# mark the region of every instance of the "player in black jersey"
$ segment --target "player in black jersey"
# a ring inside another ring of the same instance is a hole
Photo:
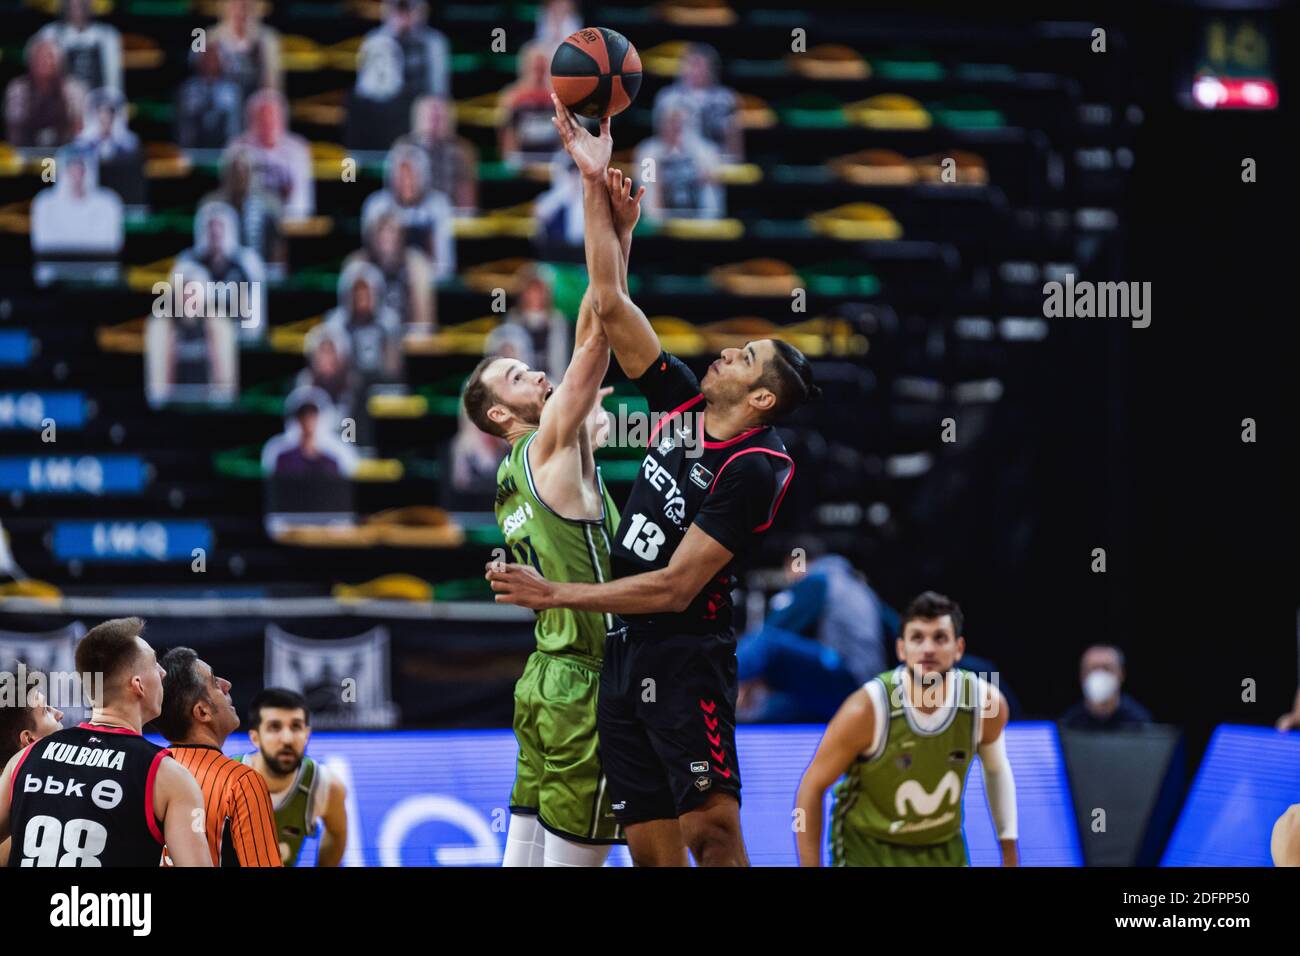
[[[607,637],[598,711],[601,751],[616,815],[626,830],[630,853],[639,865],[681,864],[683,841],[700,865],[747,865],[739,818],[740,777],[734,750],[734,711],[737,687],[730,597],[733,563],[772,524],[795,467],[770,422],[820,394],[805,356],[784,342],[765,338],[723,351],[700,382],[681,361],[663,351],[650,323],[625,292],[622,255],[611,218],[622,205],[638,201],[620,172],[606,168],[611,146],[608,120],[602,122],[600,138],[588,134],[556,99],[556,126],[584,177],[584,211],[592,302],[624,372],[645,393],[651,412],[661,414],[650,433],[646,457],[625,506],[612,552],[615,581],[599,584],[552,583],[524,565],[494,563],[487,574],[498,600],[537,609],[559,607],[618,613],[626,626]],[[598,182],[616,208],[613,214],[601,191],[587,187]]]
[[[179,866],[212,866],[202,827],[203,798],[195,779],[164,750],[141,737],[143,725],[161,714],[163,672],[151,647],[139,636],[144,624],[138,617],[106,621],[90,630],[76,648],[78,673],[102,676],[102,697],[94,701],[91,719],[74,728],[59,730],[27,746],[11,758],[0,777],[0,839],[13,835],[9,867],[159,866],[165,842],[173,861]]]

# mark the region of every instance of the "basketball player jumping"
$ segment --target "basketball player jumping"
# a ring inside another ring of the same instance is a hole
[[[609,580],[611,539],[619,514],[596,468],[593,453],[606,417],[599,408],[600,384],[609,365],[609,344],[594,317],[589,289],[580,305],[573,356],[559,386],[514,358],[486,358],[472,372],[462,396],[468,416],[480,430],[509,440],[512,449],[498,470],[495,511],[511,557],[559,581],[594,582]],[[601,661],[610,618],[598,612],[552,608],[539,613],[535,629],[537,644],[515,689],[514,727],[519,749],[504,866],[601,866],[611,844],[625,842],[611,808],[596,733],[596,709]],[[625,265],[639,211],[639,197],[620,202],[609,236],[614,254]],[[604,209],[606,222],[611,222],[610,202],[602,182],[583,186]],[[609,159],[607,138],[602,163]]]
[[[835,791],[830,839],[833,866],[966,866],[967,855],[962,832],[962,800],[967,772],[976,750],[980,757],[988,801],[999,840],[1004,867],[1018,865],[1015,782],[1006,755],[1003,731],[1010,716],[1002,692],[974,673],[957,667],[965,648],[962,613],[956,603],[931,591],[916,597],[904,613],[897,645],[900,666],[873,679],[849,697],[829,724],[798,790],[796,804],[803,826],[795,831],[801,866],[822,865],[823,801],[827,787],[843,776]]]
[[[607,167],[612,145],[607,119],[595,138],[553,97],[561,137],[584,177],[585,240],[594,310],[623,370],[646,395],[651,411],[664,414],[651,432],[646,456],[626,505],[611,550],[616,580],[603,583],[568,582],[529,565],[493,563],[486,573],[499,600],[544,611],[560,608],[621,614],[626,625],[607,637],[600,687],[598,732],[616,817],[626,828],[630,853],[638,865],[683,865],[682,840],[700,865],[747,865],[739,818],[740,778],[734,747],[734,710],[737,691],[735,646],[730,597],[733,563],[772,523],[793,474],[793,463],[770,423],[818,394],[807,358],[783,341],[764,339],[724,350],[701,381],[681,361],[665,352],[645,315],[631,300],[610,206],[593,186],[604,185],[615,205],[630,198],[631,182]]]
[[[162,713],[164,673],[153,650],[140,636],[144,623],[138,618],[108,620],[91,629],[76,647],[76,667],[80,674],[102,674],[103,698],[95,701],[90,721],[56,732],[16,753],[0,776],[0,839],[14,834],[9,867],[158,866],[164,843],[177,866],[212,866],[202,827],[191,826],[203,816],[203,796],[193,776],[169,754],[141,736],[142,726]]]

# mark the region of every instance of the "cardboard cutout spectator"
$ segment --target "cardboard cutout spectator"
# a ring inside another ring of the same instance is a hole
[[[218,47],[223,74],[238,85],[244,102],[260,89],[283,90],[283,74],[280,61],[280,40],[275,30],[261,23],[257,0],[225,0],[218,24],[210,32],[209,43]]]
[[[323,391],[313,386],[301,386],[287,396],[285,410],[286,424],[285,431],[269,440],[263,449],[262,462],[264,475],[280,479],[308,480],[322,478],[350,478],[356,469],[357,459],[354,450],[337,438],[338,420],[335,408]]]
[[[372,385],[401,385],[403,380],[402,334],[400,321],[395,313],[384,304],[385,292],[383,276],[376,267],[366,262],[355,261],[342,270],[338,285],[339,305],[327,315],[325,322],[348,337],[354,364],[364,390]]]
[[[262,89],[247,101],[247,129],[234,143],[249,149],[253,159],[255,180],[259,187],[278,197],[283,205],[285,220],[309,218],[315,211],[314,179],[309,145],[304,138],[289,131],[287,125],[287,105],[283,95],[274,90]]]
[[[240,288],[240,301],[247,304],[252,315],[239,317],[240,337],[247,339],[259,339],[264,333],[266,325],[264,273],[263,263],[255,251],[241,244],[238,216],[233,207],[221,202],[206,202],[199,207],[194,220],[194,245],[180,253],[179,259],[195,262],[205,268],[214,283],[236,283]]]
[[[62,20],[46,25],[36,34],[37,38],[53,40],[61,50],[67,74],[77,78],[89,90],[108,88],[122,94],[124,88],[121,38],[117,30],[110,25],[92,21],[92,0],[62,0]]]
[[[25,55],[28,72],[11,80],[5,91],[6,138],[12,146],[51,149],[70,143],[80,129],[87,88],[82,81],[66,73],[61,50],[53,39],[37,35],[27,43]]]
[[[145,159],[138,137],[127,129],[128,107],[120,92],[105,88],[92,91],[87,98],[83,129],[74,143],[77,147],[96,156],[100,185],[117,193],[126,206],[144,207],[146,195]]]
[[[551,101],[550,58],[545,48],[530,41],[523,46],[518,55],[518,79],[499,94],[503,121],[498,131],[498,143],[501,154],[507,163],[516,167],[523,164],[548,162],[554,151],[560,147],[559,135],[552,122],[554,107]]]
[[[385,0],[383,7],[383,23],[364,37],[358,56],[360,60],[367,57],[369,47],[387,40],[395,41],[400,52],[398,96],[406,98],[407,109],[415,97],[428,94],[450,97],[450,49],[445,35],[427,25],[428,5],[422,0]],[[385,78],[384,86],[392,82]]]
[[[559,150],[553,155],[550,166],[550,187],[535,199],[533,209],[536,226],[534,241],[538,246],[542,259],[577,259],[583,247],[584,219],[581,177],[572,160],[565,151]]]
[[[570,35],[582,28],[583,24],[578,16],[575,3],[571,0],[547,0],[536,7],[536,31],[532,41],[544,52],[549,62],[557,47]]]
[[[678,80],[660,91],[653,104],[656,118],[661,111],[674,107],[684,109],[686,116],[686,128],[712,145],[724,160],[738,162],[743,156],[743,135],[739,111],[740,101],[735,91],[718,83],[720,58],[713,48],[703,44],[691,44],[683,56]]]
[[[717,218],[724,215],[723,191],[718,181],[719,156],[715,148],[687,129],[687,113],[681,106],[668,106],[656,116],[656,135],[643,141],[635,151],[634,174],[647,189],[642,204],[644,213],[655,220],[669,217],[696,218]],[[654,180],[643,178],[648,162],[654,164]]]
[[[362,208],[362,221],[375,214],[373,208],[390,206],[396,210],[402,224],[405,244],[421,250],[430,260],[433,281],[437,282],[451,277],[455,271],[455,249],[453,239],[453,212],[447,196],[430,188],[427,158],[421,149],[409,144],[394,147],[389,153],[385,168],[385,188],[368,197]]]
[[[320,389],[330,398],[340,419],[352,418],[357,424],[356,440],[359,445],[367,446],[373,443],[373,426],[361,395],[361,383],[353,365],[350,339],[346,333],[337,326],[322,322],[311,329],[305,338],[304,351],[308,366],[299,373],[295,386],[310,385]]]
[[[278,196],[261,187],[256,176],[256,153],[247,147],[236,145],[224,152],[220,166],[220,187],[201,199],[200,206],[212,202],[223,202],[235,209],[240,225],[239,232],[243,245],[254,251],[263,262],[268,275],[273,278],[282,277],[287,266],[287,245],[281,229],[283,206]]]
[[[423,150],[428,161],[430,187],[447,195],[458,213],[471,214],[477,207],[478,181],[478,150],[467,138],[455,136],[455,117],[453,104],[445,98],[431,95],[418,98],[411,109],[411,132],[399,139],[395,145],[410,144]]]
[[[217,314],[212,304],[211,276],[198,264],[177,262],[168,281],[180,287],[179,308],[175,307],[170,288],[163,292],[165,309],[155,308],[146,325],[145,353],[146,367],[146,398],[154,406],[170,402],[221,404],[232,402],[238,397],[238,357],[235,319]]]
[[[178,145],[187,149],[223,149],[241,130],[244,95],[240,85],[223,71],[220,45],[215,43],[198,52],[190,52],[190,64],[194,74],[182,83],[176,94],[175,136]]]
[[[349,96],[343,143],[351,150],[387,150],[406,130],[411,106],[415,96],[403,88],[403,51],[397,39],[383,32],[368,37],[358,54],[355,84]]]
[[[405,244],[401,217],[392,203],[368,204],[362,223],[364,246],[345,260],[345,267],[355,261],[368,262],[379,270],[384,282],[384,305],[397,314],[405,329],[420,335],[429,335],[436,331],[435,303],[431,266],[423,251]]]
[[[559,380],[563,375],[571,355],[570,326],[563,314],[553,306],[551,283],[541,270],[534,268],[523,274],[519,292],[504,319],[504,324],[518,326],[528,334],[532,356],[531,367],[544,370],[552,379]]]
[[[97,163],[93,154],[69,147],[59,151],[55,158],[55,183],[37,194],[31,204],[31,238],[33,251],[39,256],[93,259],[115,259],[123,246],[123,218],[122,201],[115,192],[98,186]]]

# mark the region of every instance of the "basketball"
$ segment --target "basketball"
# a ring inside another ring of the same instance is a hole
[[[641,61],[635,48],[621,33],[602,27],[582,29],[570,35],[557,49],[552,59],[551,68],[552,85],[560,100],[576,114],[590,118],[598,118],[615,115],[626,109],[636,97],[641,81]]]

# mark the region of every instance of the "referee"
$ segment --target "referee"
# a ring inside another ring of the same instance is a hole
[[[184,646],[169,650],[160,662],[165,671],[162,714],[153,722],[168,741],[171,754],[195,777],[203,794],[205,830],[213,867],[282,867],[272,802],[267,784],[256,770],[224,755],[222,748],[228,736],[239,727],[239,718],[229,694],[231,683],[215,675],[210,665],[198,658],[195,651]]]

